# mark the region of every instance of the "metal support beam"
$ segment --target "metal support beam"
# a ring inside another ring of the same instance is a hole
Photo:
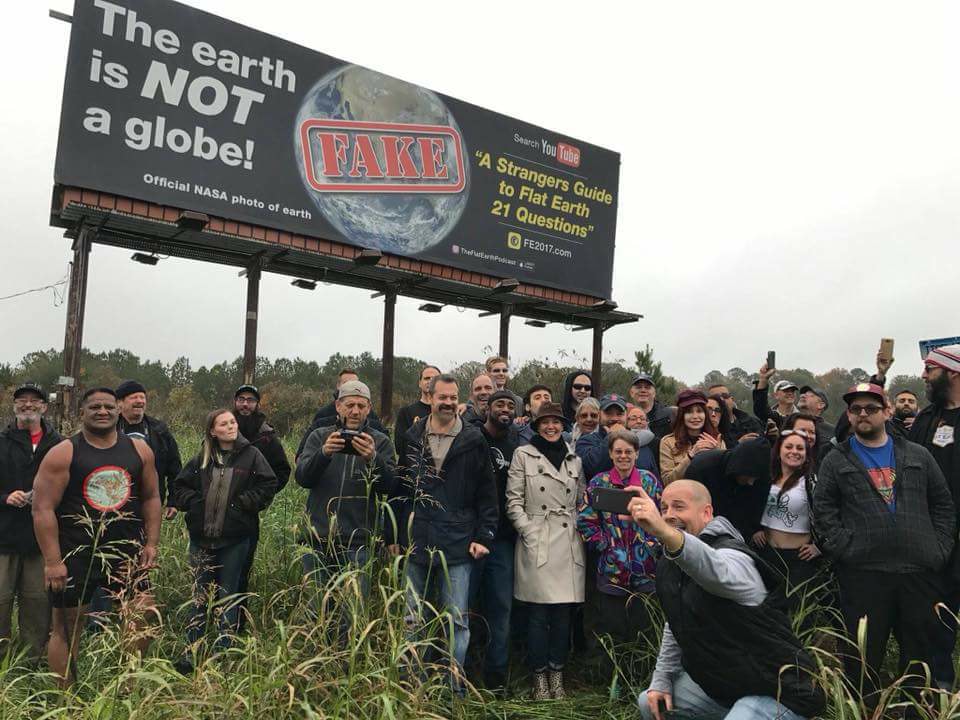
[[[604,325],[602,321],[597,321],[593,328],[592,362],[592,366],[591,370],[592,374],[593,394],[598,397],[603,395],[601,374],[602,372],[602,357]]]
[[[382,358],[381,397],[381,420],[386,424],[392,417],[393,386],[394,374],[394,336],[395,322],[396,290],[390,289],[384,292],[384,312]]]
[[[90,252],[93,230],[82,226],[73,245],[74,253],[71,268],[67,305],[63,358],[64,362],[64,375],[68,378],[72,378],[72,385],[68,383],[61,386],[61,395],[65,419],[76,416],[79,385],[79,378],[82,347],[85,304]]]
[[[257,352],[258,313],[259,297],[259,288],[261,273],[260,263],[250,265],[246,272],[247,287],[243,366],[244,384],[254,384],[255,374]]]
[[[500,315],[499,344],[499,357],[508,358],[509,346],[509,327],[513,309],[511,305],[503,305]]]

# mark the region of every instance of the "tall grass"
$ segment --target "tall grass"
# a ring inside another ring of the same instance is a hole
[[[25,653],[7,646],[0,656],[0,718],[119,720],[123,718],[158,720],[222,718],[255,720],[449,718],[611,720],[637,717],[634,698],[646,685],[657,651],[657,639],[616,648],[608,646],[618,669],[617,678],[594,679],[577,656],[570,658],[567,701],[531,702],[523,670],[516,672],[511,695],[506,700],[470,686],[465,700],[451,698],[446,665],[439,662],[443,641],[428,639],[443,634],[443,616],[428,624],[426,639],[408,640],[401,558],[373,557],[365,567],[345,570],[321,587],[302,577],[301,561],[304,551],[306,493],[292,481],[262,517],[260,543],[250,585],[248,629],[228,651],[213,651],[214,630],[194,649],[197,670],[189,676],[180,675],[171,663],[186,651],[185,629],[193,576],[187,560],[188,536],[181,520],[164,521],[158,569],[151,576],[162,619],[150,629],[155,641],[144,658],[137,657],[123,637],[124,626],[112,622],[101,632],[84,636],[75,685],[65,693],[57,689],[54,676],[28,664]],[[960,719],[960,696],[932,691],[919,700],[902,692],[903,679],[892,680],[877,710],[869,710],[843,675],[825,637],[841,643],[840,634],[826,624],[805,635],[817,658],[819,679],[830,695],[829,720],[878,720],[909,704],[922,720]],[[350,627],[342,644],[338,642],[338,608],[346,609]],[[403,659],[422,659],[425,672],[406,672]],[[185,457],[198,448],[192,437],[181,439]],[[371,573],[370,592],[363,593],[359,573]]]

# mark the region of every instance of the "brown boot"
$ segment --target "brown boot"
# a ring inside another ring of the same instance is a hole
[[[549,673],[549,691],[553,699],[562,700],[566,697],[563,685],[563,672],[559,670],[556,671],[552,670]]]
[[[542,672],[535,672],[533,675],[533,700],[538,701],[551,699],[550,688],[546,673]]]

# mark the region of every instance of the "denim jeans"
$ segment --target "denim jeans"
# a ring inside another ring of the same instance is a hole
[[[368,547],[350,548],[335,548],[325,546],[321,549],[315,549],[303,556],[302,563],[304,575],[317,584],[317,591],[310,606],[318,618],[324,610],[322,606],[327,584],[335,577],[346,570],[362,568],[367,564],[370,556]],[[334,605],[327,607],[327,611],[336,615],[337,634],[335,639],[337,646],[343,647],[346,643],[351,625],[351,617],[341,608]],[[370,593],[370,577],[368,572],[360,572],[358,576],[360,595],[364,598]]]
[[[489,640],[484,659],[484,673],[489,674],[504,674],[508,671],[511,613],[513,601],[515,542],[511,540],[496,540],[492,547],[490,554],[476,562],[471,575],[470,586],[471,607],[479,606],[488,629]]]
[[[698,720],[805,720],[803,717],[779,704],[774,697],[766,696],[748,696],[741,698],[731,707],[724,706],[709,697],[684,671],[674,680],[672,696],[673,708],[682,714]],[[642,720],[652,720],[653,715],[649,709],[646,690],[637,697]]]
[[[191,541],[189,548],[189,561],[194,573],[194,599],[187,627],[187,641],[192,644],[203,636],[206,628],[209,589],[213,587],[215,591],[214,598],[217,604],[216,611],[219,615],[219,634],[216,646],[223,648],[229,646],[237,627],[240,609],[239,598],[224,599],[237,594],[249,549],[250,539],[245,539],[222,548],[214,549],[203,548]]]
[[[548,670],[563,670],[569,651],[571,618],[574,605],[565,603],[552,604],[528,603],[528,665],[533,672],[542,672]]]
[[[422,627],[430,610],[424,606],[424,602],[431,603],[437,611],[449,613],[453,627],[452,637],[448,638],[451,667],[451,685],[458,690],[462,685],[456,678],[462,675],[464,662],[470,638],[470,631],[467,616],[471,572],[473,568],[473,562],[462,563],[446,567],[446,573],[442,565],[433,566],[408,560],[406,567],[406,594],[408,639],[415,642],[421,640]]]

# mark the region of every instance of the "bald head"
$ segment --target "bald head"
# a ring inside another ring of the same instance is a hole
[[[494,382],[490,375],[484,373],[479,375],[473,379],[471,386],[471,398],[478,413],[483,414],[486,412],[489,398],[495,390]]]
[[[684,530],[694,535],[698,535],[713,518],[712,500],[709,491],[701,482],[683,479],[673,481],[664,488],[661,501],[661,513],[664,519],[674,527]]]

